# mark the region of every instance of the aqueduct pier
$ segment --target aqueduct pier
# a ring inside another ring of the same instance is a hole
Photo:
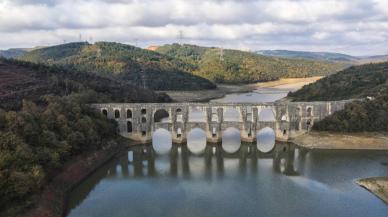
[[[278,141],[287,141],[309,131],[315,122],[320,120],[338,110],[342,110],[348,101],[331,101],[327,102],[284,102],[262,103],[117,103],[91,104],[93,108],[99,111],[110,119],[114,119],[118,122],[120,134],[125,137],[141,143],[149,143],[152,139],[152,134],[157,130],[161,128],[171,132],[173,143],[186,143],[187,135],[193,128],[200,128],[206,132],[207,141],[211,143],[216,143],[221,142],[223,132],[229,128],[237,128],[240,132],[241,140],[247,142],[254,142],[256,139],[256,133],[267,127],[272,128]],[[272,119],[267,117],[272,115]]]

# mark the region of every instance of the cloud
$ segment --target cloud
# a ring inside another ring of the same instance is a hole
[[[225,46],[236,48],[263,49],[272,48],[314,50],[320,49],[324,50],[346,52],[356,54],[383,53],[387,52],[388,2],[384,0],[242,0],[89,0],[0,0],[0,48],[42,45],[60,43],[65,40],[70,41],[78,40],[78,35],[82,34],[84,39],[91,37],[95,40],[117,41],[127,43],[133,43],[137,39],[142,46],[158,43],[169,43],[177,41],[178,31],[184,32],[184,42],[199,43],[204,45]],[[374,46],[374,50],[369,49]]]

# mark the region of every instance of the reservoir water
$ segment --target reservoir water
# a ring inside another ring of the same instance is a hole
[[[216,217],[299,216],[371,216],[376,217],[387,216],[388,206],[372,194],[354,183],[355,179],[376,176],[388,176],[388,152],[384,151],[307,150],[288,143],[275,143],[271,130],[258,134],[258,144],[242,144],[234,130],[227,132],[222,145],[207,145],[203,133],[199,130],[191,133],[187,145],[171,145],[168,134],[161,133],[154,138],[153,144],[132,147],[122,153],[99,169],[72,191],[69,195],[67,217],[152,217],[156,216],[165,217]],[[271,102],[286,96],[288,90],[270,89],[266,88],[243,94],[232,94],[215,101],[232,102]]]

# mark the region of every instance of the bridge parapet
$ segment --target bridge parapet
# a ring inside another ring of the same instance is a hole
[[[117,121],[119,125],[120,135],[144,143],[152,141],[152,133],[161,128],[170,132],[175,143],[183,143],[187,140],[187,135],[193,128],[199,128],[205,131],[209,142],[220,142],[224,131],[228,128],[232,127],[240,130],[242,140],[252,142],[256,141],[256,134],[262,129],[268,127],[273,129],[277,140],[286,141],[309,131],[315,122],[320,120],[336,111],[343,109],[345,104],[350,100],[344,101],[314,102],[284,102],[262,103],[116,103],[92,104],[91,106],[109,118]],[[272,120],[267,120],[268,116],[272,116]]]

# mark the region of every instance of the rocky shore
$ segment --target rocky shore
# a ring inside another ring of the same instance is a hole
[[[363,187],[374,194],[382,200],[388,205],[388,177],[372,177],[370,178],[360,179],[355,182],[362,187]]]

